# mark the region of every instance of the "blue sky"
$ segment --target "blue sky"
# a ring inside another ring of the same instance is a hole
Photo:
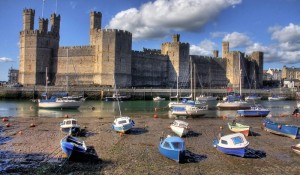
[[[133,50],[142,50],[143,48],[160,49],[161,43],[171,41],[171,35],[179,33],[181,42],[190,42],[190,53],[197,55],[206,55],[211,56],[212,50],[218,50],[221,55],[221,45],[222,41],[230,41],[230,50],[237,50],[248,53],[255,51],[263,51],[265,55],[264,65],[264,69],[273,68],[282,68],[282,65],[300,67],[300,0],[151,0],[45,0],[43,5],[43,0],[1,0],[0,5],[1,16],[0,21],[1,25],[0,30],[0,80],[8,80],[8,69],[11,67],[19,69],[19,33],[22,29],[22,13],[24,8],[31,8],[35,10],[35,29],[38,29],[38,18],[43,17],[49,19],[51,14],[55,12],[61,15],[60,46],[70,46],[89,45],[89,13],[92,11],[100,11],[102,14],[102,28],[112,28],[121,29],[129,31],[133,34]]]

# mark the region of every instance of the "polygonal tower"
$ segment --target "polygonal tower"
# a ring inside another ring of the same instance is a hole
[[[94,11],[90,13],[90,45],[95,45],[97,40],[97,33],[99,29],[101,29],[102,16],[101,12],[96,12]]]
[[[227,54],[229,53],[229,42],[222,42],[222,58],[227,58]]]
[[[264,59],[263,52],[256,51],[251,54],[251,57],[255,64],[255,75],[254,73],[256,80],[256,87],[262,87],[263,85],[263,61]]]
[[[178,83],[182,84],[183,83],[187,83],[187,79],[189,76],[189,44],[187,43],[181,43],[180,40],[180,36],[181,35],[177,34],[172,36],[173,40],[171,43],[163,43],[161,46],[161,53],[164,55],[168,55],[169,57],[168,72],[168,85],[171,86],[175,85],[177,82],[177,76],[178,78]]]
[[[50,82],[55,76],[57,62],[55,60],[55,56],[57,59],[57,53],[59,45],[59,28],[60,16],[53,15],[53,18],[51,18],[51,32],[48,32],[48,19],[39,18],[39,30],[34,30],[34,18],[35,12],[31,9],[23,9],[23,31],[20,32],[20,62],[19,83],[26,85],[46,85],[46,68],[48,68],[48,75]]]

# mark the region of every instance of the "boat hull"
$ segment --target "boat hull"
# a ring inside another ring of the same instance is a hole
[[[296,153],[300,155],[300,144],[296,144],[298,145],[291,146],[291,149]]]
[[[217,106],[220,110],[232,110],[245,109],[249,109],[251,108],[249,104],[242,102],[243,103],[237,102],[220,102],[222,103],[218,103]]]
[[[159,152],[164,156],[179,163],[183,162],[183,160],[185,156],[185,150],[175,150],[167,149],[162,147],[160,143],[159,148]]]
[[[188,131],[187,128],[180,127],[176,126],[170,125],[171,130],[176,134],[181,137],[185,136],[186,135]]]
[[[68,137],[63,138],[60,143],[61,145],[62,151],[67,155],[69,160],[80,160],[85,154],[87,149],[83,146],[81,146],[85,143],[79,142],[77,138],[71,137],[72,139],[76,139],[74,140],[80,144],[74,144],[74,142],[67,141],[70,136],[66,136]]]
[[[233,125],[230,123],[228,123],[228,126],[231,131],[237,133],[241,133],[246,136],[249,136],[250,128],[250,126],[243,125],[239,124]]]
[[[76,109],[80,107],[83,103],[83,101],[75,101],[73,102],[39,102],[38,104],[39,108],[56,109]]]
[[[287,125],[273,122],[269,120],[264,120],[263,123],[264,129],[268,132],[272,133],[289,137],[295,139],[300,138],[300,130],[298,126],[291,125]]]
[[[112,129],[113,129],[117,132],[124,133],[129,132],[129,130],[134,126],[131,124],[125,124],[127,125],[120,126],[112,125]]]
[[[225,148],[218,145],[217,146],[217,150],[226,154],[233,155],[241,157],[244,157],[246,152],[246,148]]]
[[[247,117],[266,117],[269,113],[271,111],[267,110],[237,110],[237,113],[242,116]]]

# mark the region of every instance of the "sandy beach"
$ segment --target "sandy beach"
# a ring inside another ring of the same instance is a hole
[[[266,155],[254,158],[243,158],[227,155],[217,151],[212,145],[212,140],[217,136],[220,126],[223,126],[223,134],[229,134],[231,132],[226,125],[232,119],[224,118],[189,118],[185,119],[190,125],[192,132],[193,133],[184,138],[190,159],[183,163],[179,164],[161,155],[158,150],[159,138],[163,135],[174,135],[168,126],[175,119],[167,118],[161,118],[158,114],[158,118],[153,118],[153,116],[144,116],[132,117],[136,124],[134,128],[130,133],[122,135],[115,132],[111,129],[111,125],[113,117],[98,118],[85,116],[67,116],[77,118],[82,127],[86,131],[83,137],[79,137],[84,140],[88,146],[92,147],[98,156],[98,160],[92,160],[84,162],[73,162],[66,160],[66,157],[60,148],[60,141],[66,134],[60,131],[59,124],[65,118],[35,117],[26,118],[18,117],[11,117],[6,123],[1,120],[0,129],[0,174],[106,174],[104,175],[121,174],[139,175],[142,174],[185,174],[197,175],[214,174],[259,174],[263,175],[276,174],[280,175],[285,174],[293,175],[299,174],[300,170],[300,156],[294,153],[289,146],[299,143],[299,140],[294,140],[290,138],[276,135],[267,132],[261,129],[261,124],[262,118],[247,118],[239,117],[236,121],[252,126],[251,131],[254,132],[253,136],[248,136],[247,139],[250,143],[249,148],[258,151],[267,153]],[[289,116],[281,117],[272,117],[276,121],[281,121],[292,124],[300,125],[300,119]],[[11,127],[5,127],[9,121]]]

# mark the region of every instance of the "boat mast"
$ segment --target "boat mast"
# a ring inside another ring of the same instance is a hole
[[[179,100],[179,96],[178,87],[178,83],[179,77],[177,73],[177,94],[176,95],[177,99],[177,103]]]
[[[194,70],[194,98],[196,98],[196,67],[195,63],[193,64]]]
[[[68,73],[68,63],[69,59],[68,48],[67,51],[67,58],[66,71],[66,91],[68,94],[68,78],[69,80]]]
[[[45,72],[46,80],[46,100],[48,96],[48,94],[47,96],[48,92],[48,74],[47,76],[48,72],[48,67],[46,67],[46,74]]]
[[[242,75],[241,62],[241,56],[239,51],[239,64],[240,78],[240,84],[239,82],[240,86],[240,97],[242,97]]]
[[[193,98],[193,84],[192,80],[193,76],[192,78],[193,72],[192,71],[193,67],[192,64],[192,60],[190,56],[190,84],[191,92],[190,96],[192,100]]]

